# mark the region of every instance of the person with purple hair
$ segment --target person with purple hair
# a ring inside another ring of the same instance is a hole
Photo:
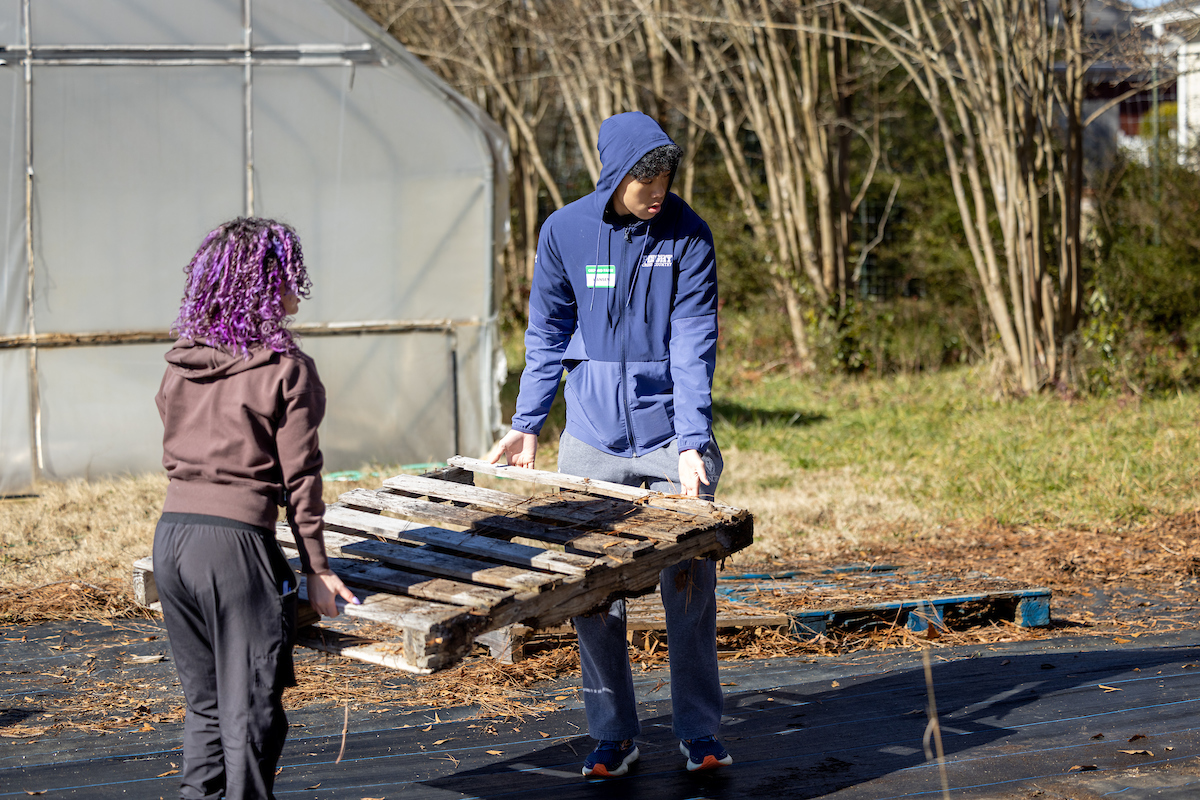
[[[209,232],[186,269],[186,289],[173,331],[179,338],[166,356],[167,368],[155,401],[164,425],[163,462],[170,480],[153,544],[154,573],[173,656],[186,702],[180,797],[237,800],[273,798],[274,774],[287,731],[281,693],[295,682],[292,658],[299,582],[274,536],[281,505],[296,542],[312,608],[325,616],[338,616],[337,598],[357,605],[358,599],[329,568],[323,540],[322,457],[316,432],[325,412],[325,392],[312,359],[303,353],[285,323],[311,291],[299,240],[292,227],[270,220],[240,217]]]

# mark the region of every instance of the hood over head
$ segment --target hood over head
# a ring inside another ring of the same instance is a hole
[[[170,369],[188,380],[199,381],[209,380],[246,371],[278,359],[279,354],[268,348],[256,348],[251,351],[249,358],[208,344],[202,340],[179,339],[165,357]]]
[[[601,173],[596,185],[596,200],[602,213],[621,181],[641,158],[656,148],[674,143],[653,118],[641,112],[626,112],[609,117],[601,123],[597,145],[602,165]]]

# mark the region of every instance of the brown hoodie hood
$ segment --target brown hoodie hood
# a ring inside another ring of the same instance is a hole
[[[322,456],[316,431],[325,411],[325,393],[312,359],[302,353],[284,354],[257,347],[248,358],[199,341],[180,339],[165,357],[168,364],[156,401],[164,425],[163,462],[170,480],[163,511],[221,516],[273,530],[280,506],[285,506],[305,572],[328,570],[323,540],[321,481]]]
[[[179,339],[165,356],[166,360],[180,377],[194,381],[212,380],[256,368],[268,363],[277,363],[280,354],[268,349],[262,348],[252,350],[249,359],[240,354],[231,353],[202,340]]]

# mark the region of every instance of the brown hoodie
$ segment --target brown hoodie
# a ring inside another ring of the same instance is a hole
[[[163,463],[170,479],[163,511],[215,515],[273,530],[278,518],[278,506],[286,505],[288,522],[297,541],[304,573],[329,570],[323,542],[322,457],[316,432],[325,412],[325,392],[312,359],[302,353],[282,354],[266,349],[253,349],[249,359],[197,341],[180,339],[166,355],[168,366],[155,401],[164,424]]]

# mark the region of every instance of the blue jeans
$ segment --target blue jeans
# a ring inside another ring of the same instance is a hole
[[[665,612],[670,670],[673,733],[682,740],[717,734],[723,707],[723,695],[719,679],[716,640],[716,563],[708,559],[690,559],[662,570],[660,577],[661,595]],[[573,619],[580,648],[584,702],[590,735],[597,740],[631,740],[640,730],[627,647],[625,602],[620,599],[603,612]],[[564,432],[560,440],[558,470],[563,473],[635,486],[646,484],[651,490],[678,493],[678,452],[675,442],[637,458],[624,458],[601,452]],[[709,486],[700,485],[705,497],[712,500],[724,464],[719,449],[714,441],[703,455]]]

